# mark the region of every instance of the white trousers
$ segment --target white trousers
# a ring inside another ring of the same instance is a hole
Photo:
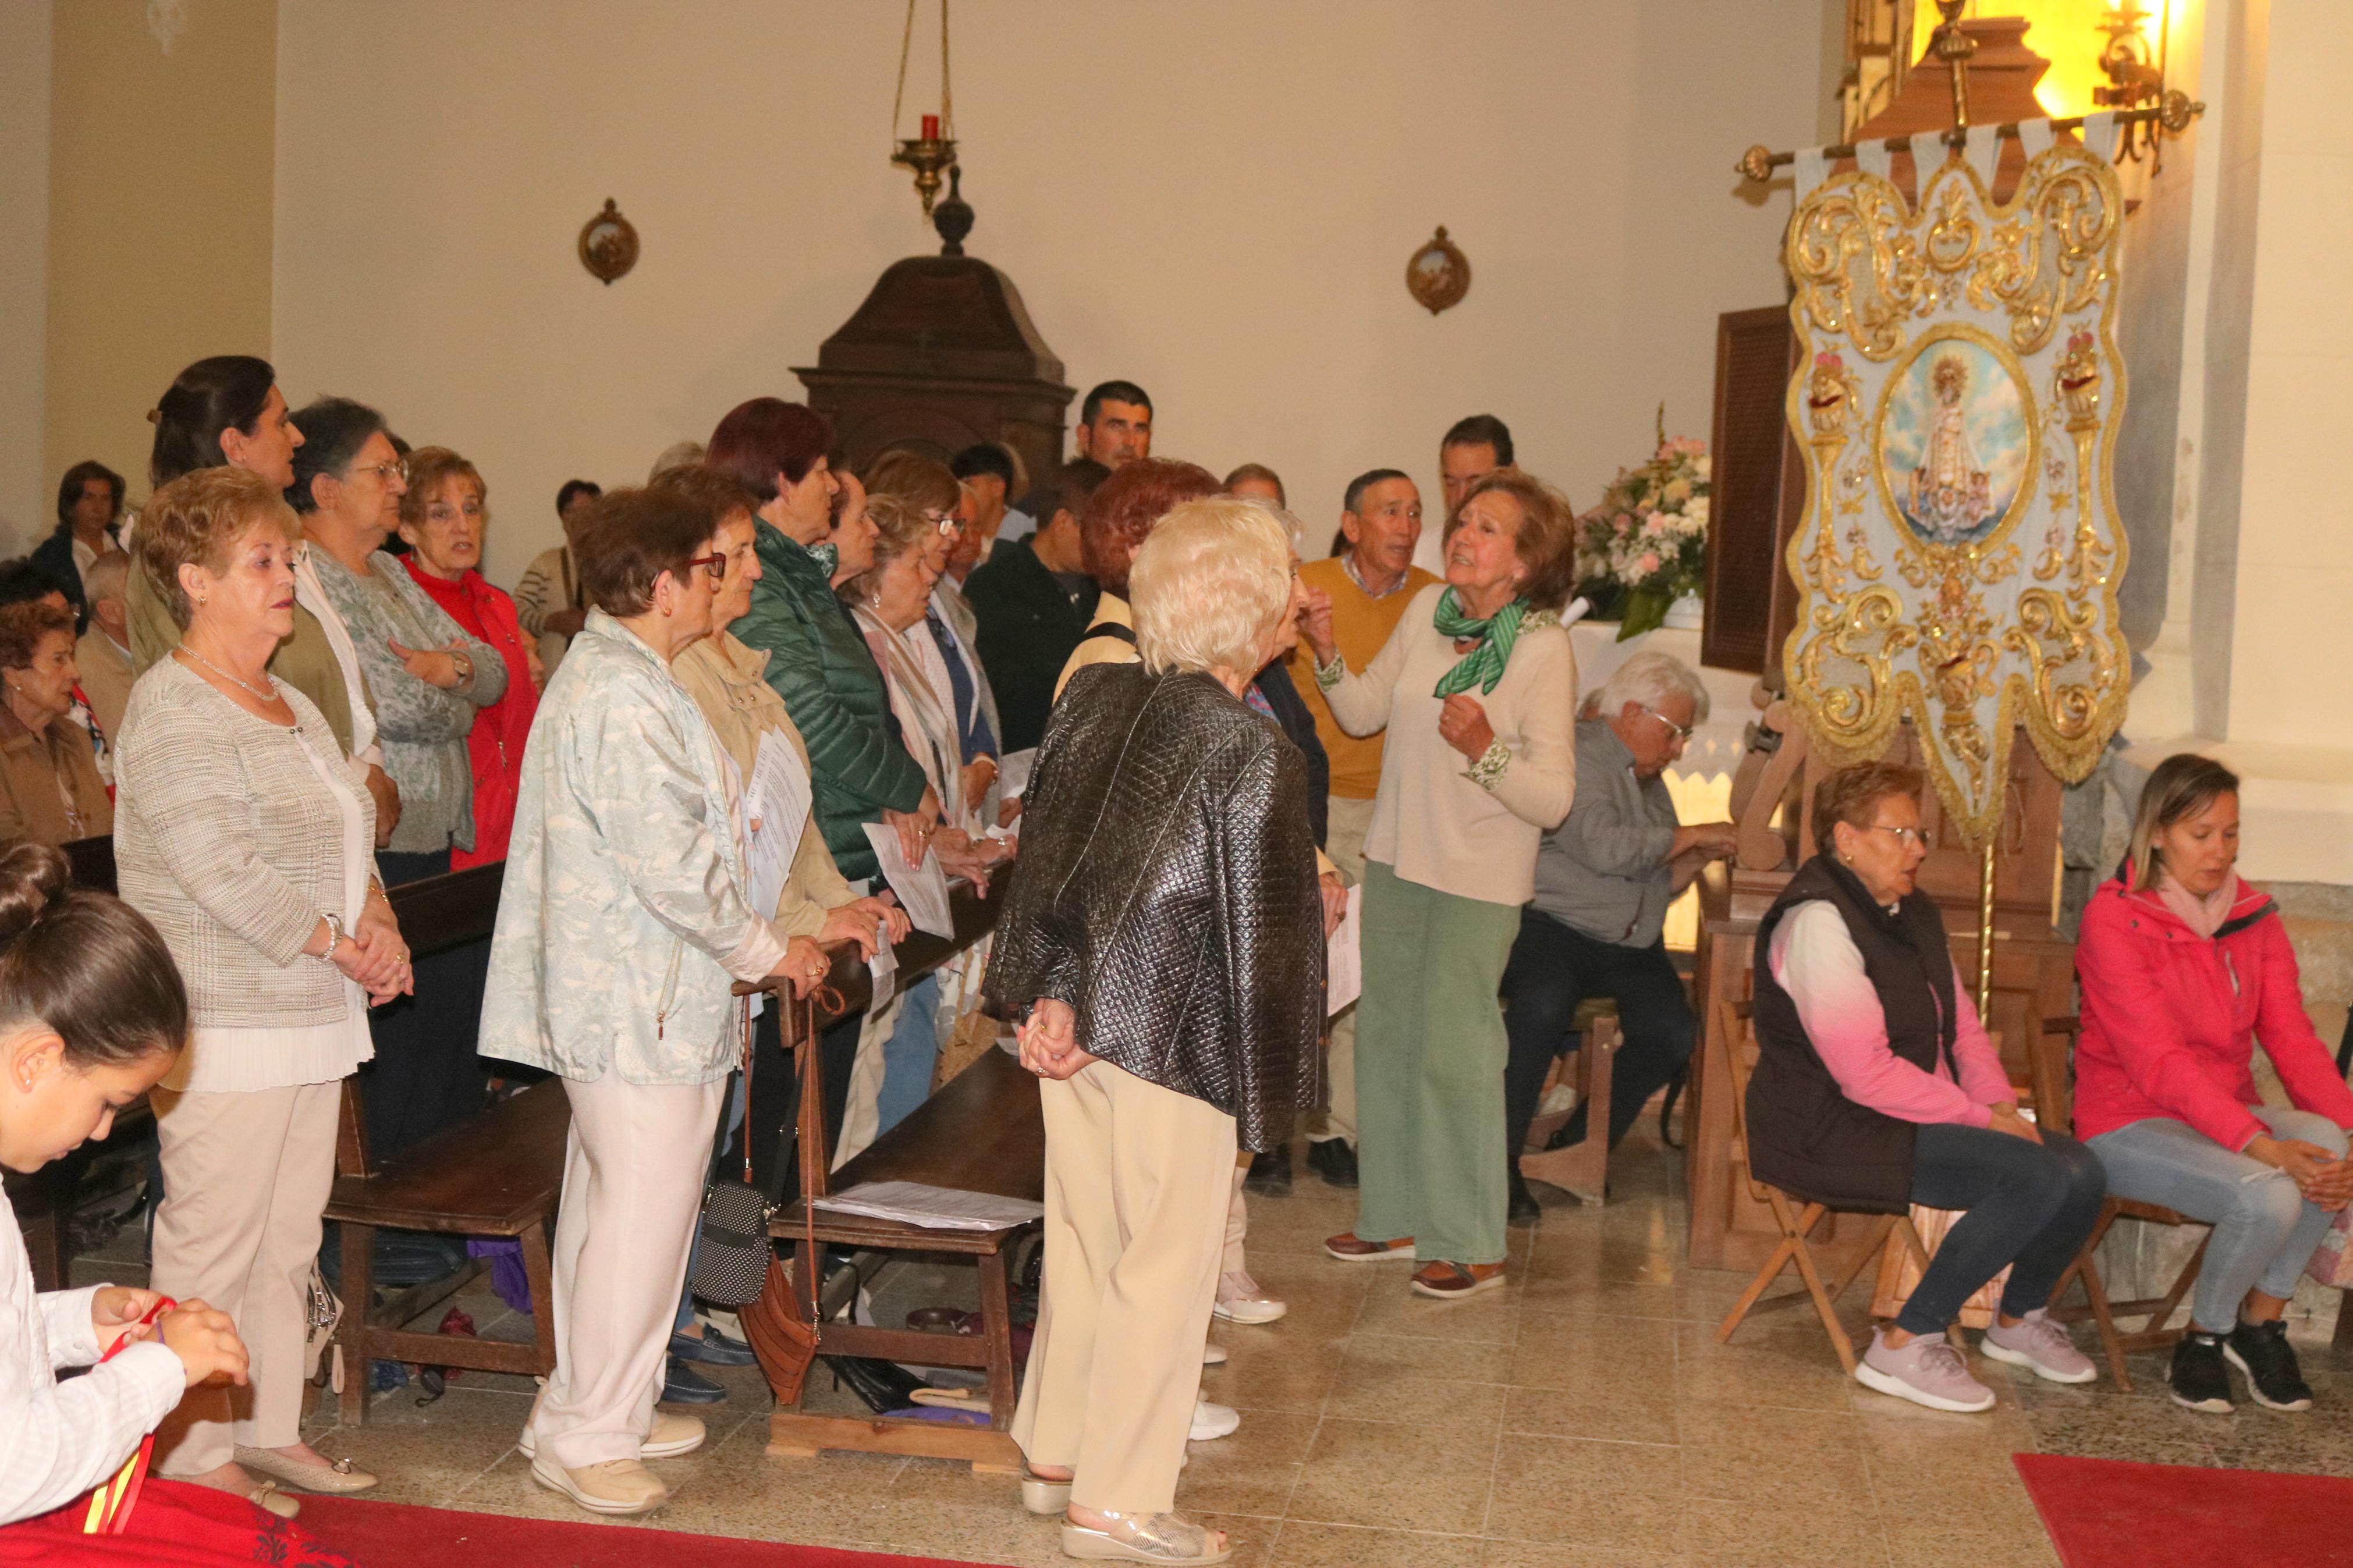
[[[179,1477],[206,1473],[231,1461],[237,1445],[280,1448],[301,1443],[309,1281],[322,1239],[322,1214],[332,1183],[342,1084],[338,1081],[248,1091],[196,1093],[153,1089],[165,1193],[153,1225],[152,1288],[178,1300],[200,1300],[231,1316],[250,1356],[248,1386],[193,1390],[157,1430],[156,1471]]]
[[[566,1469],[638,1457],[665,1379],[667,1346],[677,1310],[726,1080],[691,1085],[637,1085],[610,1072],[594,1082],[564,1080],[572,1117],[552,1265],[556,1363],[532,1422],[538,1450]]]
[[[1237,1151],[1235,1121],[1208,1104],[1097,1061],[1067,1081],[1040,1083],[1047,1145],[1044,1282],[1027,1377],[1010,1434],[1032,1463],[1074,1468],[1073,1501],[1092,1510],[1152,1513],[1169,1510],[1185,1454],[1223,1248]]]

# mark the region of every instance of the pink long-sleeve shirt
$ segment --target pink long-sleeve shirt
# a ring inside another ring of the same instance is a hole
[[[1923,1070],[1891,1051],[1883,1006],[1841,912],[1830,901],[1816,900],[1789,910],[1775,931],[1768,956],[1771,974],[1793,1000],[1810,1043],[1848,1099],[1889,1116],[1918,1123],[1957,1123],[1985,1129],[1991,1121],[1990,1107],[2016,1097],[1957,967],[1954,992],[1957,1011],[1953,1058],[1959,1075],[1957,1082],[1942,1069]]]

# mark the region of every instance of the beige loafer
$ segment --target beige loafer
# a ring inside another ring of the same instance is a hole
[[[379,1485],[378,1476],[355,1468],[349,1458],[336,1459],[327,1466],[316,1466],[299,1462],[268,1448],[239,1446],[236,1450],[237,1462],[244,1468],[310,1492],[330,1495],[357,1493]]]
[[[584,1509],[598,1514],[621,1516],[645,1514],[659,1509],[670,1500],[670,1489],[636,1459],[607,1461],[570,1470],[544,1459],[533,1459],[531,1471],[535,1481],[548,1489],[565,1493]]]

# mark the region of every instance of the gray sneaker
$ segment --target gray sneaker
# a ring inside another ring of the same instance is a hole
[[[1999,1362],[2027,1367],[2042,1379],[2060,1384],[2079,1384],[2094,1381],[2097,1374],[2094,1363],[2076,1349],[2063,1326],[2050,1321],[2044,1309],[2026,1314],[2016,1327],[2005,1327],[1998,1321],[1982,1335],[1978,1348],[1984,1355]]]
[[[1918,1336],[1898,1350],[1884,1344],[1884,1330],[1875,1329],[1872,1344],[1854,1372],[1857,1380],[1876,1391],[1937,1410],[1971,1414],[1990,1408],[1996,1401],[1994,1393],[1970,1376],[1960,1356],[1942,1336]]]

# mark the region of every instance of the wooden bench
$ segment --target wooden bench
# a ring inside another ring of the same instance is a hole
[[[984,1370],[988,1379],[990,1423],[987,1429],[931,1421],[828,1415],[804,1412],[776,1360],[781,1322],[799,1316],[780,1270],[771,1269],[768,1290],[741,1314],[779,1401],[770,1418],[770,1454],[808,1458],[828,1448],[956,1459],[986,1471],[1017,1469],[1022,1458],[1008,1434],[1016,1396],[1006,1250],[1027,1225],[980,1232],[931,1229],[816,1208],[813,1215],[799,1198],[781,1207],[770,1224],[772,1238],[794,1250],[793,1281],[817,1279],[826,1247],[971,1256],[979,1270],[981,1333],[977,1337],[829,1321],[819,1324],[819,1353]],[[870,1182],[900,1181],[1037,1202],[1043,1198],[1044,1134],[1037,1081],[1006,1053],[993,1048],[828,1178],[821,1175],[813,1196]],[[952,899],[956,935],[952,942],[917,931],[896,949],[903,987],[992,930],[997,905],[959,887]],[[838,955],[831,984],[843,994],[844,1011],[861,1010],[871,991],[863,967]],[[804,1094],[822,1104],[819,1058],[814,1039],[793,1039]]]

